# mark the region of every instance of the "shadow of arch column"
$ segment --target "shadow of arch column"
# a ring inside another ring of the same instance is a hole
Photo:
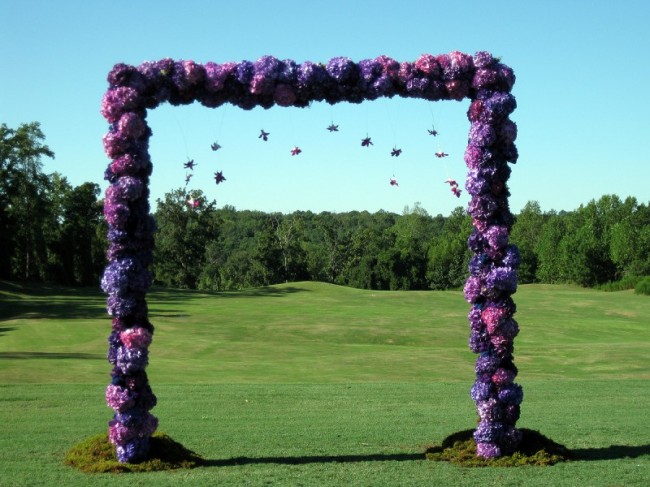
[[[105,151],[111,161],[104,175],[110,184],[106,191],[104,213],[108,226],[108,263],[102,279],[102,289],[108,294],[107,308],[114,321],[109,341],[108,361],[113,365],[112,380],[106,391],[106,401],[116,414],[109,424],[109,437],[121,462],[134,462],[147,457],[150,437],[157,428],[157,420],[150,412],[157,402],[147,380],[148,349],[155,329],[148,318],[146,295],[150,287],[154,226],[149,207],[149,178],[153,168],[148,149],[151,131],[146,121],[147,112],[164,103],[180,105],[198,102],[212,109],[228,103],[246,110],[256,107],[305,107],[316,101],[360,103],[383,97],[396,96],[436,101],[469,99],[469,142],[464,156],[468,171],[465,187],[472,198],[467,209],[475,226],[468,243],[474,254],[464,294],[471,306],[469,318],[471,328],[470,347],[477,354],[476,381],[471,391],[480,420],[474,435],[480,456],[496,457],[515,449],[522,436],[515,427],[523,394],[520,386],[514,383],[517,371],[512,359],[513,341],[518,332],[512,295],[517,285],[518,250],[508,242],[513,220],[508,204],[509,163],[517,162],[516,125],[508,118],[517,105],[511,91],[515,80],[514,71],[485,51],[472,56],[456,51],[435,56],[426,53],[413,62],[399,62],[386,56],[355,62],[343,56],[330,59],[326,64],[307,62],[300,64],[266,55],[255,62],[199,63],[166,59],[134,66],[118,64],[108,74],[109,87],[102,100],[101,112],[110,125],[103,139]]]

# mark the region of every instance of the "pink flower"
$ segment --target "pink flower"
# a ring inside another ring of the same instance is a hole
[[[493,334],[501,324],[508,315],[509,313],[506,308],[488,307],[482,311],[481,317],[483,321],[487,326],[487,329],[490,334]]]
[[[145,328],[136,326],[120,333],[120,339],[126,348],[130,349],[139,348],[147,348],[150,344],[152,340],[152,334]]]

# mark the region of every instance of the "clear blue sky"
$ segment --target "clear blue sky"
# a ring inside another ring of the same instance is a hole
[[[512,211],[518,212],[528,200],[538,200],[543,210],[570,210],[604,194],[632,195],[646,204],[650,199],[650,124],[649,1],[641,0],[464,1],[273,1],[156,1],[0,0],[0,121],[14,128],[24,122],[39,121],[56,158],[45,162],[45,171],[63,173],[74,186],[90,180],[106,187],[101,177],[108,162],[100,141],[108,126],[98,111],[107,86],[106,75],[116,62],[134,64],[163,58],[190,59],[200,63],[254,60],[266,54],[297,61],[325,62],[334,56],[347,56],[356,61],[385,54],[401,61],[413,61],[423,53],[490,51],[515,70],[517,81],[513,92],[519,104],[512,117],[519,127],[518,147],[520,155],[510,181]],[[307,109],[275,108],[248,112],[229,106],[211,110],[197,104],[180,108],[164,106],[150,112],[148,119],[154,133],[150,148],[154,164],[152,204],[166,192],[183,185],[187,157],[198,162],[191,188],[202,189],[221,206],[268,211],[311,211],[385,210],[398,212],[417,201],[430,213],[447,215],[455,206],[467,206],[466,192],[457,200],[442,181],[451,176],[463,185],[466,171],[462,158],[469,126],[466,117],[468,101],[436,103],[396,98],[354,105],[318,103]],[[216,187],[211,176],[215,170],[223,170],[227,182]],[[441,136],[431,139],[425,131],[434,123]],[[262,128],[272,134],[266,144],[256,137]],[[367,150],[359,143],[368,134],[375,144]],[[440,148],[451,155],[442,161],[432,156]],[[389,157],[394,145],[404,150],[400,158]],[[209,149],[215,139],[224,147],[216,154]],[[324,129],[333,121],[341,131],[331,134]],[[304,152],[291,158],[290,149],[298,144]],[[400,181],[397,188],[388,185],[393,174]]]

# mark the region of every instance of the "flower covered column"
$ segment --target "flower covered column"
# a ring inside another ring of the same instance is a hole
[[[471,390],[471,398],[475,401],[479,418],[478,426],[474,434],[478,455],[487,458],[496,457],[513,452],[521,441],[521,433],[515,427],[523,397],[522,388],[514,382],[518,370],[513,362],[513,341],[519,330],[517,322],[513,318],[516,308],[510,296],[516,291],[517,281],[516,271],[520,259],[518,249],[508,242],[513,219],[508,206],[508,192],[506,184],[510,174],[509,162],[516,162],[517,152],[514,143],[516,136],[516,126],[507,116],[517,107],[514,98],[509,92],[515,78],[510,69],[475,57],[476,72],[474,82],[478,89],[468,112],[471,127],[465,160],[469,170],[465,186],[472,198],[467,211],[472,216],[474,229],[467,244],[474,253],[470,265],[470,275],[465,286],[465,297],[472,305],[469,315],[471,330],[469,343],[471,350],[479,355],[476,362],[476,381]],[[499,77],[503,82],[492,86],[499,89],[480,89]]]
[[[146,458],[149,451],[149,441],[157,426],[158,420],[149,412],[156,404],[156,398],[149,385],[145,369],[148,363],[148,348],[151,342],[154,329],[147,317],[147,305],[145,297],[152,280],[148,267],[152,261],[153,235],[153,222],[149,214],[148,181],[151,170],[148,153],[148,140],[150,131],[144,120],[144,113],[138,109],[138,96],[134,89],[123,87],[109,90],[102,103],[102,113],[112,125],[104,138],[105,151],[112,161],[105,175],[110,184],[105,193],[104,215],[109,227],[107,257],[109,261],[102,279],[102,289],[108,294],[107,307],[112,319],[112,332],[109,338],[108,360],[113,366],[110,383],[105,393],[107,404],[116,412],[109,424],[109,439],[115,446],[119,462],[135,462]]]

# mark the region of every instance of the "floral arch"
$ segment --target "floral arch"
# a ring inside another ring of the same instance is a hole
[[[150,439],[159,421],[149,411],[157,404],[145,371],[154,328],[149,320],[146,296],[152,281],[151,271],[154,225],[150,213],[148,185],[153,166],[147,149],[151,131],[146,122],[147,112],[166,102],[176,106],[197,101],[211,109],[227,103],[243,108],[282,106],[306,107],[314,101],[359,103],[368,100],[396,96],[434,100],[469,100],[469,139],[464,158],[468,168],[465,187],[472,198],[467,209],[475,227],[467,243],[473,252],[464,294],[471,306],[469,347],[477,354],[476,381],[470,392],[480,418],[474,434],[479,457],[496,457],[515,450],[522,437],[516,426],[523,396],[521,387],[513,382],[518,372],[513,362],[513,341],[518,332],[512,295],[516,291],[519,251],[508,243],[513,217],[509,209],[507,183],[510,173],[509,163],[515,163],[518,156],[515,145],[516,125],[508,118],[517,105],[511,92],[515,79],[514,72],[486,51],[471,56],[457,51],[435,56],[426,53],[413,62],[399,62],[386,56],[356,62],[344,57],[335,57],[325,64],[306,62],[300,64],[266,55],[255,62],[205,63],[165,59],[136,66],[117,64],[108,75],[109,88],[102,99],[101,113],[111,125],[103,140],[105,151],[111,161],[104,175],[110,184],[106,191],[104,214],[108,224],[108,263],[102,279],[102,289],[108,294],[107,309],[113,319],[107,360],[114,366],[106,393],[107,404],[116,411],[109,425],[109,437],[121,462],[134,462],[147,457]]]

